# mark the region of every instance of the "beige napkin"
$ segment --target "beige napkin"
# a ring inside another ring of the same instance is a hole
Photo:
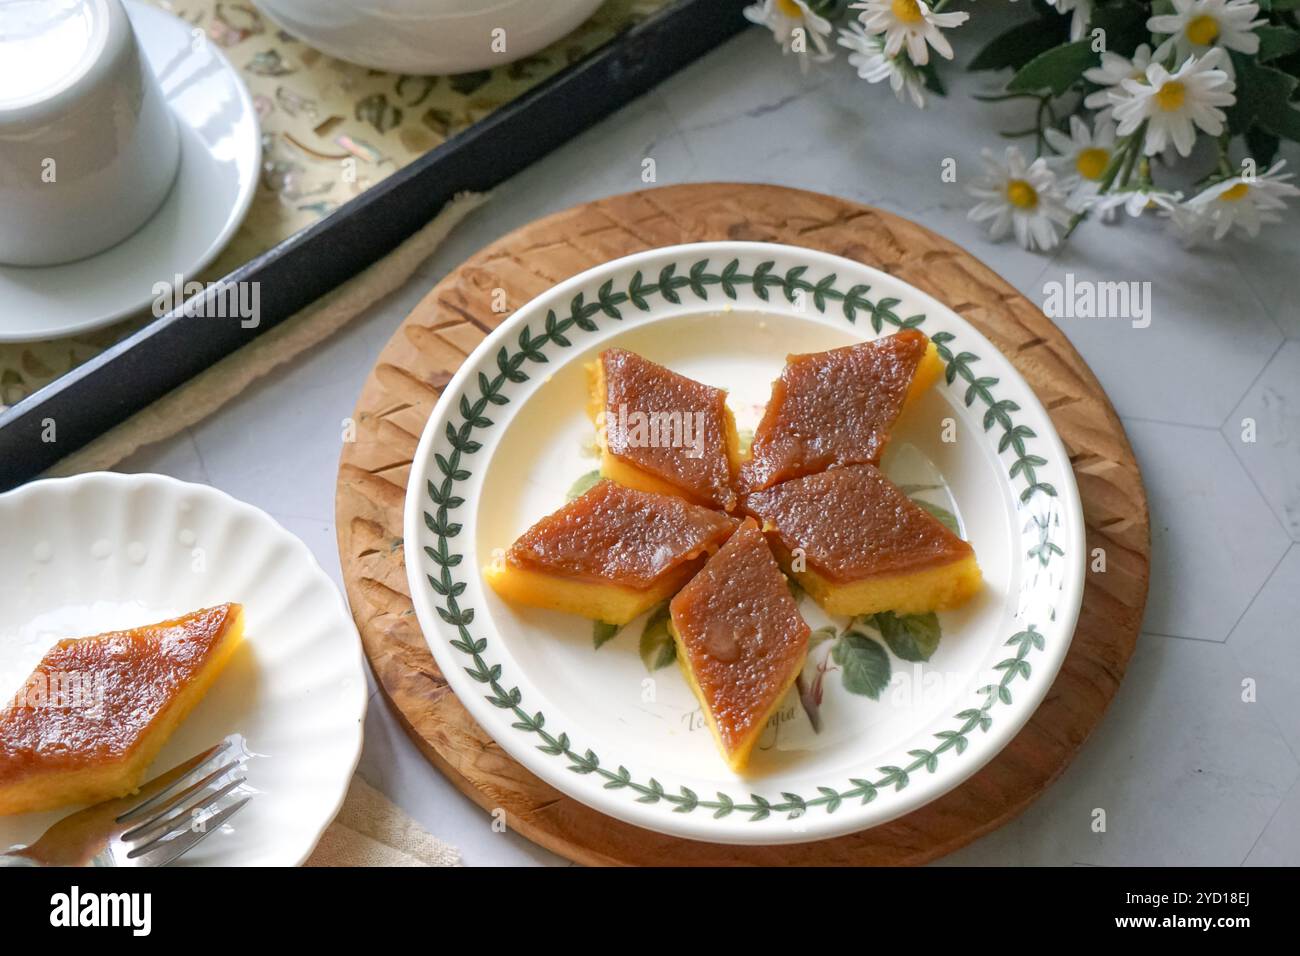
[[[458,851],[429,834],[399,808],[358,776],[354,776],[342,809],[304,865],[315,867],[392,867],[459,866],[460,862]]]

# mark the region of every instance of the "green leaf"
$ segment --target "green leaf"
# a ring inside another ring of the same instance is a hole
[[[1152,42],[1145,25],[1151,11],[1136,3],[1119,3],[1108,6],[1094,6],[1089,17],[1089,36],[1095,28],[1104,30],[1106,50],[1130,57],[1139,44]],[[1059,18],[1064,23],[1068,18]]]
[[[794,577],[787,577],[787,585],[792,598],[797,604],[801,601],[805,593],[804,590]]]
[[[1250,156],[1254,159],[1258,169],[1266,169],[1271,165],[1280,145],[1279,138],[1264,130],[1259,125],[1254,125],[1245,133],[1245,139]]]
[[[1260,45],[1257,57],[1258,62],[1267,62],[1300,50],[1300,31],[1283,26],[1264,25],[1254,31],[1260,39]]]
[[[670,615],[668,602],[663,602],[652,611],[643,628],[639,643],[639,653],[647,670],[652,672],[669,665],[676,659],[676,646],[669,629]]]
[[[980,51],[967,68],[971,71],[995,70],[1009,67],[1019,69],[1036,57],[1068,39],[1068,19],[1057,16],[1046,19],[1034,19],[1019,24],[997,36]]]
[[[841,667],[843,684],[849,692],[878,700],[881,692],[888,684],[891,676],[891,668],[888,655],[880,644],[858,633],[846,632],[832,649],[832,659]]]
[[[887,786],[893,784],[896,791],[901,791],[909,784],[909,776],[907,772],[899,767],[891,765],[887,765],[876,768],[885,775],[879,782],[879,786]]]
[[[614,637],[619,633],[620,628],[619,626],[600,621],[594,621],[592,632],[593,646],[597,649]]]
[[[1255,122],[1269,132],[1300,143],[1300,113],[1290,105],[1290,98],[1297,84],[1297,79],[1272,68],[1256,66],[1252,72],[1251,83],[1251,96],[1255,103]]]
[[[924,87],[931,92],[939,96],[947,96],[946,88],[936,67],[936,62],[933,58],[923,66],[918,67]]]
[[[831,640],[835,639],[838,633],[836,628],[832,625],[826,625],[811,632],[807,645],[808,652],[827,640]]]
[[[941,628],[937,616],[932,612],[926,614],[897,616],[892,612],[881,612],[874,615],[874,623],[891,650],[900,659],[911,662],[928,661],[938,646],[941,638]]]
[[[1278,136],[1300,141],[1300,115],[1289,102],[1299,80],[1279,70],[1258,64],[1253,58],[1243,56],[1233,51],[1231,55],[1237,76],[1237,102],[1228,110],[1229,130],[1234,135],[1243,134],[1256,124],[1264,130]]]
[[[1061,95],[1074,83],[1079,80],[1086,69],[1097,65],[1100,56],[1092,50],[1090,39],[1075,42],[1056,47],[1036,57],[1019,70],[1008,83],[1007,89],[1012,92],[1033,92],[1047,90],[1057,96]]]
[[[565,496],[566,502],[570,502],[581,496],[597,484],[601,479],[601,475],[599,470],[594,470],[585,474],[576,480],[567,491]]]
[[[959,525],[954,514],[946,508],[922,499],[914,498],[913,502],[930,514],[956,535],[960,535]]]
[[[815,13],[825,18],[834,20],[844,13],[849,6],[850,0],[808,0],[808,6]]]
[[[1271,66],[1289,75],[1300,78],[1300,51],[1279,58],[1271,62]]]
[[[819,785],[818,789],[825,800],[825,805],[827,813],[833,813],[842,805],[842,796],[835,790],[831,788]]]

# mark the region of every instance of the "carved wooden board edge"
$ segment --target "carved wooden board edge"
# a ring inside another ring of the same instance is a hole
[[[1099,383],[1061,331],[1021,294],[965,250],[910,221],[884,211],[813,192],[768,185],[709,183],[663,187],[585,203],[526,225],[484,248],[440,281],[407,317],[379,357],[356,402],[356,441],[345,444],[340,462],[336,506],[337,531],[347,596],[379,686],[424,756],[476,803],[488,810],[503,809],[510,828],[556,853],[585,864],[816,865],[919,864],[943,856],[1017,816],[1062,772],[1101,717],[1118,687],[1136,642],[1147,593],[1149,574],[1149,516],[1141,476],[1123,428]],[[836,840],[777,847],[734,847],[678,839],[622,823],[575,802],[520,767],[474,723],[438,672],[412,610],[402,553],[402,512],[410,464],[420,433],[441,392],[463,360],[507,314],[493,312],[494,298],[514,308],[558,282],[607,260],[660,245],[728,239],[783,242],[831,252],[883,269],[940,299],[981,330],[1017,367],[1048,410],[1070,456],[1083,502],[1089,551],[1106,549],[1106,572],[1088,574],[1078,626],[1066,661],[1042,705],[1013,742],[962,786],[899,820]]]

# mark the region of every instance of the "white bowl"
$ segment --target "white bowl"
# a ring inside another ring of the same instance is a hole
[[[452,74],[491,68],[528,56],[572,31],[596,10],[603,0],[329,0],[253,0],[263,13],[285,30],[333,57],[374,69],[413,74]]]
[[[426,427],[411,466],[404,522],[408,582],[420,625],[443,674],[476,721],[515,759],[554,787],[598,810],[644,827],[686,838],[741,844],[803,843],[871,827],[915,809],[965,781],[1012,740],[1044,697],[1069,647],[1082,595],[1085,549],[1082,511],[1068,456],[1037,397],[996,347],[954,311],[889,274],[803,247],[722,241],[652,250],[599,266],[552,288],[510,315],[468,358],[445,389]],[[694,697],[675,666],[648,672],[637,647],[642,621],[595,649],[591,622],[563,614],[508,605],[486,586],[479,570],[535,520],[561,505],[572,482],[593,468],[583,365],[608,346],[624,346],[705,383],[726,388],[740,428],[755,425],[787,353],[821,350],[887,334],[904,323],[930,334],[949,373],[896,428],[882,468],[908,492],[950,512],[978,556],[986,580],[982,593],[962,608],[939,615],[944,635],[936,648],[920,654],[897,635],[846,638],[844,621],[831,622],[807,596],[800,609],[813,627],[836,624],[836,636],[809,652],[814,670],[828,651],[844,652],[813,691],[818,709],[788,698],[743,777],[727,769],[702,723]]]

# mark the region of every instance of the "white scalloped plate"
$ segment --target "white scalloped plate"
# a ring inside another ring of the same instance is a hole
[[[1084,566],[1084,524],[1070,463],[1043,407],[1012,366],[983,335],[944,305],[890,275],[826,253],[779,245],[727,241],[653,250],[606,264],[563,282],[517,310],[469,357],[444,391],[417,446],[406,503],[405,536],[409,584],[421,626],[440,668],[469,712],[516,760],[560,790],[603,812],[661,832],[713,842],[763,844],[806,842],[864,829],[909,812],[960,784],[1010,742],[1042,700],[1068,650],[1081,600]],[[872,697],[852,689],[833,658],[821,680],[821,706],[809,709],[793,694],[769,728],[745,777],[728,771],[703,725],[694,698],[676,667],[648,672],[638,653],[639,620],[596,651],[590,622],[557,613],[509,606],[484,585],[479,569],[537,518],[561,505],[573,481],[593,468],[583,365],[612,344],[630,348],[689,376],[726,389],[741,428],[755,425],[787,353],[821,350],[886,334],[900,325],[917,325],[936,342],[949,374],[898,424],[882,467],[896,481],[951,513],[976,550],[986,582],[981,595],[959,610],[940,615],[944,637],[925,663],[906,660],[880,633],[866,632],[875,649],[843,638],[844,621],[829,621],[807,596],[800,605],[811,626],[835,625],[837,638],[815,649],[814,666],[835,646],[889,667],[889,682]]]
[[[248,783],[258,794],[246,808],[182,859],[186,865],[295,865],[305,860],[341,804],[360,753],[367,690],[358,634],[341,596],[304,544],[259,510],[210,487],[159,476],[95,473],[70,478],[36,481],[0,496],[0,694],[8,700],[54,641],[159,621],[198,608],[231,601],[245,605],[246,631],[244,645],[205,697],[165,746],[152,770],[160,772],[233,732],[243,733],[256,757],[248,763]],[[30,842],[69,810],[0,818],[0,846]]]

